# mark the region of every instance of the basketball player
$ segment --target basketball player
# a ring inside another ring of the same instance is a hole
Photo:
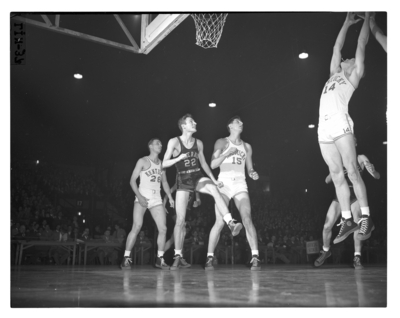
[[[369,18],[369,24],[371,32],[374,36],[378,42],[387,53],[387,36],[384,35],[382,31],[378,26],[375,20],[375,12],[371,12]],[[356,14],[360,17],[364,19],[365,17],[364,13],[359,13],[361,14]]]
[[[137,236],[142,226],[144,213],[149,210],[156,224],[158,231],[157,245],[158,249],[155,266],[161,269],[170,269],[163,259],[164,251],[164,247],[166,239],[166,216],[160,192],[160,186],[162,182],[163,188],[169,199],[171,206],[175,206],[165,174],[162,168],[162,163],[158,156],[162,150],[162,142],[158,139],[154,138],[149,141],[148,146],[150,151],[150,155],[146,157],[140,158],[137,162],[131,177],[130,184],[136,196],[133,213],[133,225],[131,230],[127,237],[125,253],[121,265],[121,269],[131,269],[131,251],[134,246]],[[136,181],[140,175],[140,184],[138,189]]]
[[[192,191],[189,195],[188,202],[186,209],[186,210],[190,210],[197,207],[201,205],[200,194],[197,192],[195,190],[193,194]],[[170,238],[165,244],[164,252],[166,252],[174,243],[174,234],[172,234]],[[189,267],[192,265],[188,263],[187,263],[185,259],[181,257],[181,266],[184,267]],[[185,221],[185,226],[183,227],[182,236],[182,242],[184,242],[184,239],[186,235],[186,223]],[[167,197],[164,197],[163,204],[167,214],[168,213],[169,213],[166,208],[166,203],[168,199]],[[171,194],[173,194],[177,189],[177,184],[175,184],[171,189]],[[171,215],[172,219],[176,222],[176,214],[175,209]],[[182,266],[183,263],[186,266]]]
[[[224,186],[220,191],[227,206],[232,197],[240,213],[252,254],[251,265],[251,270],[260,270],[261,264],[259,257],[257,234],[251,218],[251,208],[245,173],[245,166],[250,177],[254,180],[259,179],[258,173],[254,171],[252,159],[252,147],[241,139],[241,134],[243,130],[243,122],[239,116],[235,116],[230,119],[227,126],[230,135],[225,138],[218,139],[215,144],[211,164],[211,169],[220,168],[220,172],[217,180],[223,182]],[[205,266],[205,270],[213,270],[214,251],[219,240],[221,232],[224,226],[223,220],[217,206],[216,208],[216,221],[210,233],[208,248],[207,260]]]
[[[236,236],[242,228],[242,224],[234,221],[218,189],[223,187],[223,183],[215,179],[204,157],[203,148],[203,143],[192,136],[197,130],[196,123],[190,114],[186,114],[178,120],[178,126],[182,132],[181,136],[169,140],[163,163],[163,167],[167,168],[175,164],[177,171],[177,176],[176,211],[177,217],[174,229],[175,253],[174,262],[170,269],[176,270],[183,265],[181,261],[183,243],[182,234],[185,223],[186,209],[190,192],[197,191],[201,193],[212,195],[224,221],[228,224],[233,236]],[[209,178],[204,177],[200,169],[200,165],[209,177]]]
[[[340,205],[342,218],[340,223],[341,227],[338,239],[342,236],[346,236],[356,231],[359,227],[351,218],[350,205],[350,190],[345,178],[344,169],[345,167],[349,179],[353,185],[355,194],[360,205],[361,213],[359,237],[369,236],[373,226],[369,217],[370,213],[365,185],[357,168],[357,159],[353,134],[353,122],[348,113],[348,103],[354,91],[358,86],[364,72],[365,49],[369,36],[369,13],[365,12],[366,17],[359,35],[355,58],[341,61],[341,50],[343,46],[348,28],[362,19],[355,20],[355,13],[348,13],[345,21],[338,35],[334,48],[330,68],[330,79],[326,82],[321,95],[319,113],[318,139],[322,155],[329,169]]]
[[[322,234],[323,240],[323,249],[320,255],[314,263],[316,267],[321,266],[328,257],[331,256],[330,247],[330,243],[333,226],[340,214],[340,205],[337,196],[335,196],[328,210]],[[354,231],[354,246],[355,250],[353,262],[354,269],[362,269],[361,258],[362,241],[370,238],[371,232],[367,235],[359,235],[359,230]],[[351,208],[354,220],[358,223],[361,213],[359,203],[355,195],[352,184],[348,177],[346,169],[344,170],[346,179],[350,189],[351,194],[350,196]],[[376,171],[373,164],[369,162],[368,158],[364,155],[357,155],[358,162],[357,167],[361,175],[365,167],[375,179],[380,179],[380,175],[378,171]],[[336,244],[344,240],[349,235],[345,236],[339,234],[332,243]],[[332,182],[331,175],[328,175],[325,181],[328,183]],[[372,223],[372,230],[374,229],[374,225]]]

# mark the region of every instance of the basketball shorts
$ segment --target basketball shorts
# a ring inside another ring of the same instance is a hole
[[[354,124],[352,120],[348,114],[344,113],[337,113],[333,115],[326,115],[319,118],[318,133],[318,139],[319,143],[333,143],[340,138],[346,135],[350,134],[354,134]]]
[[[353,186],[349,186],[350,192],[350,204],[352,204],[358,200],[356,196],[355,195],[354,189]],[[335,201],[339,203],[336,193],[335,192],[335,196],[333,200],[334,201]]]
[[[193,192],[197,186],[198,183],[200,179],[204,177],[204,176],[200,170],[195,172],[189,173],[182,173],[180,174],[178,173],[176,178],[177,190]]]
[[[144,196],[147,200],[148,198],[148,209],[150,209],[159,205],[161,205],[163,204],[160,192],[160,190],[156,190],[143,188],[139,188],[139,190],[140,194]],[[139,202],[137,196],[135,199],[135,203],[138,202]]]
[[[220,188],[219,189],[220,193],[223,194],[228,197],[229,200],[238,194],[244,192],[248,193],[248,189],[247,184],[245,180],[245,177],[234,177],[230,178],[222,177],[224,178],[219,178],[218,181],[222,181],[224,186]]]

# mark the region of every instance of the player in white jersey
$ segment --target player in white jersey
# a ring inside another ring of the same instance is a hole
[[[244,142],[241,138],[241,134],[243,130],[243,123],[238,115],[228,121],[227,129],[230,133],[229,137],[218,139],[215,144],[211,164],[211,169],[220,168],[219,181],[223,182],[224,186],[219,190],[227,206],[232,197],[240,213],[252,253],[251,266],[251,270],[260,270],[261,267],[259,257],[257,235],[251,216],[251,208],[245,173],[245,165],[250,177],[256,181],[259,177],[253,168],[252,155],[252,149],[250,144]],[[218,211],[218,207],[215,207],[216,211],[216,221],[210,233],[209,239],[207,259],[205,266],[205,270],[213,270],[214,251],[219,240],[220,234],[224,226],[224,222]]]
[[[166,216],[160,192],[162,183],[163,188],[169,199],[171,207],[174,207],[174,201],[164,172],[162,168],[162,162],[158,157],[162,149],[162,142],[158,139],[151,139],[148,144],[150,155],[139,159],[135,167],[131,177],[130,184],[136,196],[133,213],[133,226],[127,238],[124,258],[121,264],[121,269],[131,269],[131,259],[130,254],[143,223],[143,216],[148,208],[156,224],[158,231],[157,245],[158,249],[155,266],[162,269],[170,269],[163,259],[166,236]],[[140,184],[138,188],[136,181],[140,175]]]
[[[342,219],[340,233],[345,236],[359,229],[359,236],[368,236],[372,228],[365,185],[357,168],[357,158],[354,137],[353,123],[348,113],[348,103],[354,91],[358,86],[360,81],[364,74],[364,66],[365,50],[369,35],[369,13],[366,12],[364,22],[359,35],[355,58],[341,62],[341,50],[343,46],[348,28],[362,19],[355,20],[355,13],[348,13],[334,45],[330,68],[330,78],[326,83],[321,94],[319,114],[318,140],[323,158],[328,166],[342,211]],[[350,204],[350,190],[345,178],[344,169],[346,169],[350,180],[353,185],[355,194],[359,202],[362,214],[359,226],[351,217]]]

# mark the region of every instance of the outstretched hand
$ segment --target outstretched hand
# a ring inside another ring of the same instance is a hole
[[[346,22],[350,25],[355,24],[363,19],[359,18],[361,19],[355,19],[356,15],[356,13],[354,12],[349,12],[347,13]]]

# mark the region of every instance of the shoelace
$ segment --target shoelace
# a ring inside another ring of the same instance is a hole
[[[260,261],[257,257],[253,257],[251,261],[249,262],[252,263],[255,261],[257,266],[257,262],[261,262]]]
[[[344,228],[345,220],[346,219],[342,219],[340,223],[338,224],[337,225],[337,226],[341,226],[338,236],[340,236]]]
[[[181,262],[183,265],[187,265],[187,263],[185,259],[183,258],[181,258]]]
[[[367,230],[368,226],[368,222],[366,221],[369,219],[363,218],[365,219],[361,219],[358,223],[359,225],[361,222],[359,233],[361,234],[365,234]]]
[[[126,258],[126,261],[131,264],[132,263],[132,259],[130,258]]]
[[[358,258],[357,255],[354,259],[354,263],[357,265],[361,265],[361,261],[359,256]]]
[[[208,257],[207,264],[212,263],[213,259],[212,257]]]

